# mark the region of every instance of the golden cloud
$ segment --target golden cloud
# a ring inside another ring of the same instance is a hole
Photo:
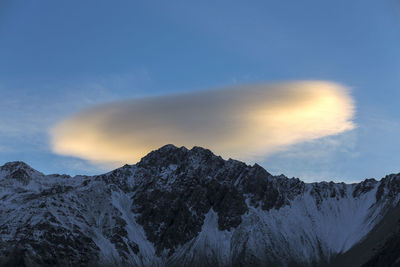
[[[55,125],[51,131],[53,151],[58,154],[74,156],[92,161],[119,164],[136,162],[150,151],[170,143],[180,146],[192,147],[196,145],[208,148],[221,155],[245,160],[257,156],[264,156],[283,149],[293,144],[341,133],[356,127],[352,121],[355,111],[354,103],[347,88],[336,83],[321,81],[298,81],[284,83],[247,85],[218,89],[136,99],[104,104],[87,109]]]

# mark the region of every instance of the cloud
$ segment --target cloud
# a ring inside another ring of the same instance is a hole
[[[116,164],[133,163],[152,150],[169,143],[181,146],[191,147],[195,145],[206,147],[223,156],[245,160],[260,156],[266,156],[294,144],[344,132],[354,128],[353,118],[355,110],[354,103],[347,88],[335,83],[323,81],[298,81],[283,83],[246,85],[224,88],[127,100],[94,106],[56,124],[51,130],[52,148],[55,153],[74,156],[92,161]]]
[[[358,145],[358,131],[348,131],[338,135],[328,136],[313,140],[292,145],[289,149],[276,153],[265,159],[262,159],[257,162],[263,166],[267,166],[269,172],[276,175],[283,174],[289,177],[298,177],[306,182],[328,181],[347,182],[354,182],[355,176],[350,170],[355,168],[344,169],[343,165],[350,166],[356,161],[359,161],[361,156]],[[366,177],[356,177],[360,179]]]

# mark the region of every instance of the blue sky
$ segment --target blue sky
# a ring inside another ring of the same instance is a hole
[[[0,5],[0,163],[19,159],[46,173],[92,174],[102,172],[106,169],[77,158],[54,155],[49,146],[49,128],[60,120],[86,107],[99,103],[145,96],[197,90],[245,83],[302,80],[327,80],[343,84],[351,88],[356,105],[356,129],[342,134],[292,146],[285,151],[257,160],[260,164],[273,173],[299,177],[309,181],[319,180],[356,181],[370,177],[380,178],[386,174],[400,171],[400,106],[398,102],[400,95],[400,2],[391,0],[375,1],[370,0],[358,1],[203,1],[199,2],[179,1],[112,1],[3,1]]]

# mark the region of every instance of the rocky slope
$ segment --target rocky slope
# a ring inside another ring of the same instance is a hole
[[[150,153],[135,165],[127,165],[106,174],[95,176],[44,175],[22,162],[10,162],[0,167],[0,266],[249,266],[324,266],[328,265],[341,266],[345,262],[354,266],[362,265],[371,266],[384,262],[387,266],[399,264],[398,246],[399,240],[396,222],[383,226],[399,210],[400,175],[390,175],[379,181],[369,179],[357,184],[325,182],[307,184],[298,179],[272,175],[258,165],[250,166],[232,159],[224,160],[206,149],[195,147],[191,150],[168,145]],[[350,261],[358,252],[364,256],[358,261]],[[380,242],[372,241],[380,238]]]

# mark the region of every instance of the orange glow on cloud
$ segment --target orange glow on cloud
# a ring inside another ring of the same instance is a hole
[[[299,81],[284,83],[247,85],[218,89],[129,100],[99,105],[83,111],[55,125],[51,132],[53,151],[59,154],[74,156],[96,162],[116,164],[134,163],[149,152],[166,144],[190,147],[197,145],[209,148],[220,155],[244,160],[260,156],[265,156],[288,147],[293,144],[340,133],[353,129],[355,125],[352,121],[355,111],[354,103],[348,91],[345,87],[335,83],[322,81]]]

